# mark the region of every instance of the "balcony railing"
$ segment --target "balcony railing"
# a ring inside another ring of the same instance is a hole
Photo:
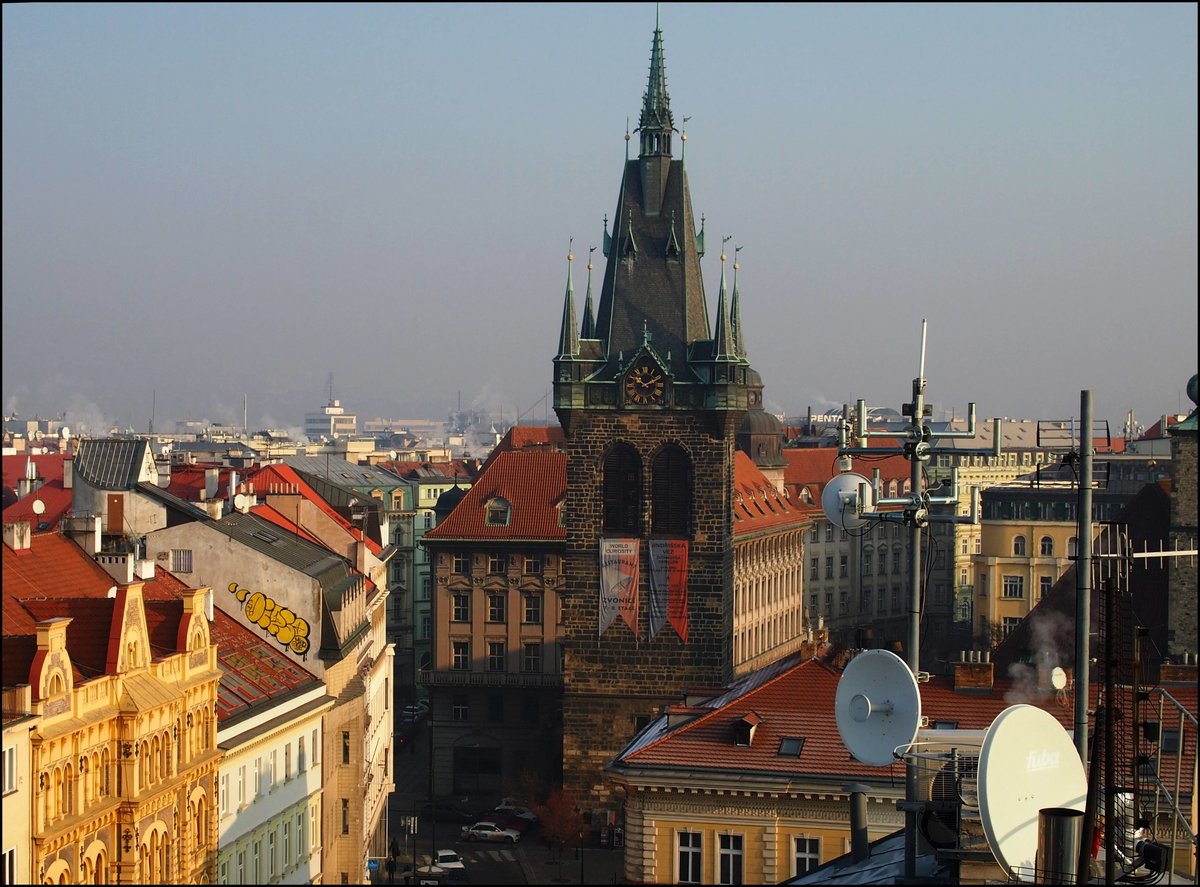
[[[563,684],[562,674],[536,673],[480,672],[461,670],[438,670],[423,668],[418,670],[417,682],[430,686],[459,687],[485,687],[529,689],[538,688],[561,688]]]

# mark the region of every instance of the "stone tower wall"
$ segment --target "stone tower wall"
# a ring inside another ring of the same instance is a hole
[[[1195,548],[1197,539],[1197,509],[1198,459],[1197,436],[1195,432],[1182,432],[1172,437],[1171,545],[1180,548]],[[1198,588],[1197,577],[1199,571],[1194,560],[1176,558],[1171,560],[1168,569],[1168,654],[1177,658],[1183,652],[1197,653]]]
[[[688,685],[721,686],[733,677],[733,560],[731,500],[734,433],[742,413],[586,411],[571,417],[568,445],[567,543],[563,603],[565,646],[563,769],[565,786],[587,807],[604,806],[610,795],[603,769],[634,735],[640,718],[653,718]],[[654,453],[665,442],[683,447],[692,458],[693,486],[692,540],[688,550],[689,635],[686,647],[669,625],[648,641],[649,556],[644,536],[650,524],[650,464]],[[617,440],[636,446],[643,459],[643,539],[640,550],[639,585],[641,597],[637,637],[619,617],[599,635],[600,540],[603,535],[603,460]]]

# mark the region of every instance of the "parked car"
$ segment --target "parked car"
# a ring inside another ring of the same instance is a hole
[[[429,710],[427,705],[423,706],[416,704],[405,705],[402,711],[402,723],[407,724],[413,724],[418,722],[422,719],[427,716]]]
[[[443,849],[437,851],[435,855],[435,864],[447,870],[454,869],[465,869],[465,865],[458,853],[450,849]]]
[[[477,841],[500,842],[514,844],[520,840],[522,834],[514,828],[506,828],[495,822],[489,821],[480,821],[468,826],[464,826],[462,830],[462,839],[466,841]]]
[[[484,822],[494,823],[502,828],[514,830],[523,835],[534,825],[527,820],[501,813],[493,811],[486,813],[480,814],[477,821]]]
[[[423,818],[432,818],[437,822],[446,822],[460,824],[470,824],[475,822],[478,818],[476,814],[449,802],[437,802],[432,804],[428,803],[419,808],[418,815]]]
[[[516,818],[527,821],[532,824],[538,822],[538,816],[531,810],[525,806],[508,803],[507,800],[498,805],[494,808],[494,812],[501,813],[511,818]]]

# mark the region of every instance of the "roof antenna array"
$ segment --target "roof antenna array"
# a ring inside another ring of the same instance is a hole
[[[911,418],[900,448],[867,447],[869,437],[897,437],[893,430],[872,431],[868,428],[866,400],[858,399],[853,420],[846,406],[843,410],[843,418],[839,426],[839,466],[848,473],[852,455],[902,455],[911,462],[910,492],[901,497],[885,498],[860,474],[844,474],[830,482],[833,492],[822,496],[823,511],[831,523],[849,531],[871,522],[900,522],[910,529],[909,587],[910,599],[906,661],[915,681],[928,681],[928,674],[920,671],[921,565],[921,529],[930,523],[979,523],[979,490],[972,489],[970,514],[930,514],[930,505],[958,505],[957,469],[953,472],[949,494],[933,496],[923,488],[923,464],[939,453],[934,441],[938,438],[976,438],[976,404],[968,403],[968,430],[935,432],[926,421],[933,411],[925,405],[925,369],[927,321],[923,318],[918,376],[912,382],[912,402],[903,405],[902,414]],[[916,876],[917,818],[918,769],[913,760],[906,761],[906,789],[904,879],[911,882]],[[998,419],[992,449],[977,451],[999,456],[1000,430]],[[976,451],[955,449],[957,455]]]

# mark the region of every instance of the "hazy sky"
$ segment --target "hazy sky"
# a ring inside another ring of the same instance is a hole
[[[333,393],[361,417],[442,417],[457,404],[542,419],[559,331],[569,237],[574,237],[576,295],[583,302],[586,257],[616,207],[627,118],[635,127],[647,78],[655,4],[505,5],[56,5],[3,5],[3,409],[146,429],[153,407],[160,431],[184,417],[241,424],[245,396],[251,427],[296,427]],[[1079,415],[1080,389],[1092,389],[1096,415],[1119,426],[1129,408],[1145,423],[1191,407],[1184,388],[1197,367],[1197,5],[798,5],[665,3],[661,8],[668,87],[677,128],[688,115],[686,157],[694,209],[707,217],[706,294],[715,309],[721,236],[742,247],[740,285],[746,346],[772,410],[794,416],[860,398],[899,410],[918,371],[922,317],[928,319],[927,400],[939,408],[1036,419]]]

